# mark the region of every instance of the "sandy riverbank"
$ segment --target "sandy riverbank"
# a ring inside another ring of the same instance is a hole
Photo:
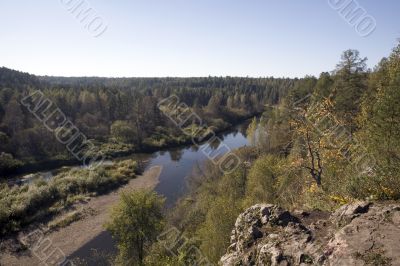
[[[153,189],[157,185],[162,168],[162,166],[153,166],[153,167],[144,172],[143,175],[131,180],[128,184],[115,191],[105,195],[93,198],[85,204],[81,204],[77,209],[86,213],[92,213],[82,219],[56,231],[53,231],[45,235],[45,238],[50,240],[52,249],[60,250],[67,256],[78,250],[82,246],[101,233],[104,229],[103,225],[108,220],[110,208],[118,202],[120,193],[127,190],[144,189]],[[24,254],[19,254],[16,256],[9,254],[4,254],[0,260],[0,265],[13,265],[17,266],[22,265],[49,265],[44,263],[43,263],[34,255],[29,252],[24,252]]]

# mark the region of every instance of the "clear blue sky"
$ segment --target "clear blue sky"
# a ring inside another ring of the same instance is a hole
[[[362,55],[369,58],[369,66],[373,66],[384,56],[388,55],[400,36],[400,0],[358,0],[359,4],[372,16],[376,19],[377,28],[369,37],[360,37],[354,29],[346,23],[338,13],[330,7],[327,0],[141,0],[86,0],[107,23],[108,29],[99,38],[94,38],[75,17],[66,10],[62,3],[71,0],[42,0],[38,1],[18,0],[1,0],[0,5],[0,65],[23,71],[41,75],[86,76],[221,76],[253,76],[300,77],[308,74],[317,75],[321,72],[332,70],[338,61],[343,50],[351,48],[358,49]]]

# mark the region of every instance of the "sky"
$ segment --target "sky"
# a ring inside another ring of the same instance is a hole
[[[374,67],[382,57],[388,56],[400,37],[400,1],[396,0],[251,0],[121,0],[117,1],[101,0],[43,0],[39,1],[17,0],[1,0],[0,5],[0,65],[10,68],[38,75],[73,76],[136,77],[186,77],[201,76],[300,77],[333,70],[340,59],[340,54],[347,49],[358,49],[363,57],[368,57],[368,67]],[[362,37],[356,29],[364,26],[356,21],[355,26],[350,25],[331,4],[336,3],[338,8],[341,1],[351,1],[363,10],[364,21],[376,26],[372,34]],[[80,8],[84,11],[90,7],[88,18],[78,17]]]

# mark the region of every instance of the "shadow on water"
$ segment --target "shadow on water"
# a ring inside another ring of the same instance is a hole
[[[223,133],[218,136],[222,141],[216,141],[212,143],[205,143],[199,146],[189,146],[182,148],[176,148],[165,151],[159,151],[147,157],[148,162],[146,167],[147,169],[156,165],[160,165],[163,167],[159,178],[159,182],[155,189],[157,193],[166,197],[166,207],[169,208],[173,207],[177,200],[184,195],[187,190],[187,178],[192,172],[194,167],[198,166],[207,159],[206,153],[217,151],[223,153],[222,145],[226,145],[232,150],[249,144],[245,134],[248,123],[237,126],[229,132]],[[106,254],[116,254],[116,248],[115,243],[109,232],[103,232],[80,248],[68,258],[75,259],[79,258],[84,260],[88,266],[103,265],[110,265],[107,260],[100,258]],[[135,155],[128,158],[138,159]]]

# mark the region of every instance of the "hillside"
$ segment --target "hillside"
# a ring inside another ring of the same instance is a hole
[[[18,71],[4,67],[0,67],[0,88],[11,88],[20,90],[25,89],[29,87],[39,87],[44,86],[45,82],[40,81],[40,79],[34,75],[32,75],[28,73]]]
[[[282,208],[279,212],[287,218],[283,227],[273,227],[268,235],[277,238],[270,243],[266,234],[262,240],[268,252],[281,259],[280,252],[294,257],[292,263],[300,263],[300,251],[304,253],[302,260],[316,263],[334,241],[365,242],[365,245],[373,245],[374,241],[363,238],[376,231],[386,235],[387,242],[381,243],[378,235],[376,243],[380,243],[385,247],[381,254],[379,245],[372,251],[371,260],[382,259],[382,261],[371,265],[381,265],[390,259],[396,264],[398,251],[390,251],[391,232],[398,237],[396,220],[388,225],[391,229],[385,231],[385,222],[377,218],[388,210],[396,217],[396,205],[375,204],[359,223],[355,219],[349,230],[371,219],[375,221],[358,233],[354,232],[354,239],[339,240],[342,231],[332,225],[321,231],[311,228],[308,219],[321,222],[315,226],[335,223],[329,215],[344,206],[360,201],[382,202],[390,200],[396,202],[400,199],[400,143],[398,138],[400,131],[400,78],[400,44],[372,71],[367,70],[365,60],[356,49],[344,51],[334,71],[321,73],[318,78],[310,76],[300,80],[276,106],[269,106],[259,120],[254,119],[246,131],[251,145],[235,152],[242,162],[233,172],[222,173],[211,163],[191,179],[192,192],[180,201],[171,215],[170,221],[198,246],[203,256],[213,263],[218,263],[223,255],[226,265],[254,265],[262,247],[255,240],[248,244],[244,238],[262,237],[263,225],[250,219],[251,226],[237,229],[238,233],[232,237],[232,232],[239,215],[246,216],[245,210],[256,204],[265,203]],[[338,248],[326,261],[325,265],[337,265],[335,261],[339,256],[349,260],[351,255]],[[291,218],[295,210],[303,210],[311,214],[309,218],[304,217]],[[361,250],[357,261],[370,259],[365,250]],[[285,243],[289,245],[276,248],[272,243]],[[290,237],[299,240],[304,246],[295,244]],[[181,256],[191,256],[182,250]],[[295,224],[286,226],[290,219]],[[283,232],[287,232],[289,238],[285,238]],[[291,210],[292,215],[282,209]],[[276,228],[278,236],[272,233]],[[235,264],[237,260],[243,263]]]

